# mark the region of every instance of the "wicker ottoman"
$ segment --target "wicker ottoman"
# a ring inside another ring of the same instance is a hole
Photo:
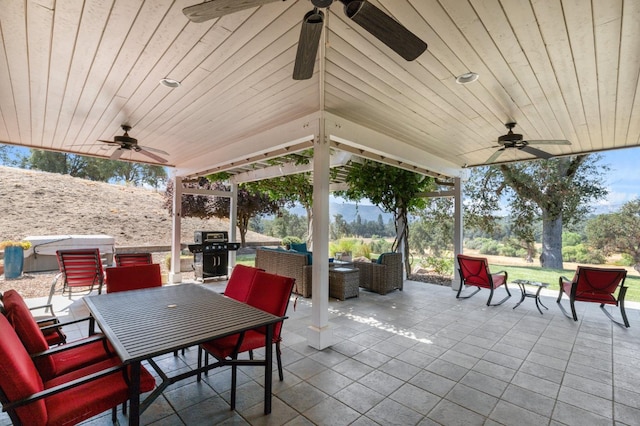
[[[329,293],[330,297],[339,299],[340,300],[345,300],[346,298],[357,297],[359,296],[359,269],[339,268],[333,268],[329,270]]]

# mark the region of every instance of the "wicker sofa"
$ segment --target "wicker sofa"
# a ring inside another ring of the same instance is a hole
[[[382,253],[380,263],[355,261],[354,266],[360,270],[360,287],[383,295],[396,289],[403,290],[403,276],[402,253]]]
[[[256,251],[255,266],[268,272],[293,278],[297,281],[294,286],[294,292],[306,298],[311,297],[312,285],[312,265],[308,265],[308,259],[307,255],[279,249],[268,249],[258,248]]]

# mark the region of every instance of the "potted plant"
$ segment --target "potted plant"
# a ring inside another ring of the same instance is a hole
[[[4,241],[0,243],[0,250],[4,250],[4,271],[5,279],[12,279],[17,278],[22,274],[24,262],[24,250],[31,248],[31,243],[28,241]]]

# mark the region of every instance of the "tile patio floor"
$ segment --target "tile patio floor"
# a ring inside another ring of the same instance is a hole
[[[229,410],[230,370],[226,369],[213,370],[200,385],[194,379],[174,384],[142,415],[142,423],[150,425],[212,425],[216,424],[323,425],[437,425],[640,425],[640,305],[631,303],[627,310],[631,328],[625,329],[613,323],[593,304],[578,303],[579,322],[565,318],[555,302],[555,292],[544,292],[543,303],[550,309],[542,315],[536,310],[534,300],[528,298],[515,310],[520,293],[515,285],[511,285],[513,297],[498,307],[486,307],[487,290],[467,300],[457,300],[451,288],[407,281],[403,292],[398,291],[382,296],[361,290],[359,298],[330,302],[330,321],[336,343],[329,349],[318,351],[306,345],[306,329],[310,322],[311,299],[299,298],[295,311],[291,302],[283,331],[284,382],[279,382],[274,364],[273,412],[263,416],[263,381],[259,369],[239,368],[237,411]],[[193,347],[180,357],[166,356],[158,360],[165,370],[186,370],[195,364],[197,352]],[[60,315],[83,316],[86,310],[80,296],[71,300],[57,295],[54,304]],[[90,425],[110,425],[110,411],[84,423]],[[206,285],[220,292],[224,287],[224,281]],[[9,424],[8,417],[2,413],[0,425]],[[126,424],[126,420],[119,409],[119,423]],[[495,300],[500,300],[504,290],[499,290]]]

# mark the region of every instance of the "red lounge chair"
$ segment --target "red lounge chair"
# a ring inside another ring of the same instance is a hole
[[[48,301],[49,305],[55,291],[55,287],[59,277],[63,277],[63,294],[67,291],[71,297],[71,289],[78,287],[89,287],[89,293],[93,290],[94,286],[98,285],[98,292],[100,295],[104,281],[103,269],[99,251],[98,249],[83,249],[81,250],[62,250],[56,252],[59,266],[61,272],[54,278],[50,292]]]
[[[151,253],[116,253],[115,258],[116,266],[120,267],[125,266],[153,264]]]
[[[49,426],[72,425],[97,415],[112,408],[112,421],[116,423],[116,408],[118,404],[124,403],[128,400],[130,391],[128,384],[127,371],[116,356],[78,370],[49,379],[41,377],[32,360],[6,318],[0,314],[0,400],[4,410],[8,413],[14,425]],[[150,392],[155,386],[155,379],[142,366],[140,392]],[[64,351],[65,345],[54,350]]]
[[[161,273],[159,264],[140,264],[128,266],[106,268],[106,289],[108,293],[156,287],[160,287],[162,284]]]
[[[457,257],[461,280],[461,284],[456,296],[456,298],[465,299],[471,297],[481,290],[481,288],[486,288],[490,290],[490,294],[486,304],[489,306],[498,306],[512,296],[508,288],[507,283],[508,276],[506,271],[502,271],[492,274],[489,269],[488,262],[486,258],[468,256],[460,254]],[[490,304],[495,290],[503,284],[508,295],[497,304]],[[476,291],[466,296],[461,296],[462,289],[465,285],[478,287]]]
[[[43,354],[33,361],[44,381],[52,378],[115,356],[115,354],[109,347],[103,336],[93,336],[63,345],[65,351],[50,350],[45,338],[21,296],[14,290],[10,290],[4,293],[3,300],[6,312],[6,316],[29,355]],[[61,325],[76,323],[87,320],[92,321],[89,317],[65,323]]]
[[[294,279],[265,272],[258,271],[248,297],[247,304],[277,316],[284,316],[286,312],[295,281]],[[214,356],[218,361],[223,361],[227,358],[237,359],[238,354],[264,347],[266,330],[262,328],[248,331],[238,335],[233,335],[200,344],[198,356],[198,367],[202,367],[202,357],[203,351]],[[283,375],[280,346],[283,321],[274,326],[273,342],[276,346],[277,361],[280,381],[284,380]],[[235,400],[237,365],[232,365],[231,409],[235,409]],[[202,375],[198,375],[199,382]]]
[[[246,302],[258,271],[262,271],[261,269],[253,267],[238,264],[234,266],[233,270],[230,277],[224,292],[225,297],[226,296],[242,302]]]
[[[45,312],[49,309],[53,314],[48,315],[34,315],[34,318],[43,334],[49,346],[52,346],[66,343],[66,335],[63,331],[61,326],[56,327],[55,325],[60,323],[59,319],[54,315],[51,303],[46,305],[34,306],[27,308],[32,311],[44,308]],[[4,308],[0,304],[0,309],[4,314]],[[3,294],[0,292],[0,302],[3,298]]]
[[[573,280],[563,277],[559,279],[560,290],[557,302],[565,315],[574,319],[574,321],[578,321],[575,306],[575,301],[598,303],[605,314],[613,321],[628,328],[629,324],[624,307],[624,299],[626,294],[627,288],[624,283],[626,277],[627,271],[623,269],[612,269],[578,266],[575,274]],[[613,318],[609,311],[604,308],[604,304],[615,305],[620,307],[623,324]],[[572,315],[570,317],[561,304],[561,299],[564,293],[569,297]]]

